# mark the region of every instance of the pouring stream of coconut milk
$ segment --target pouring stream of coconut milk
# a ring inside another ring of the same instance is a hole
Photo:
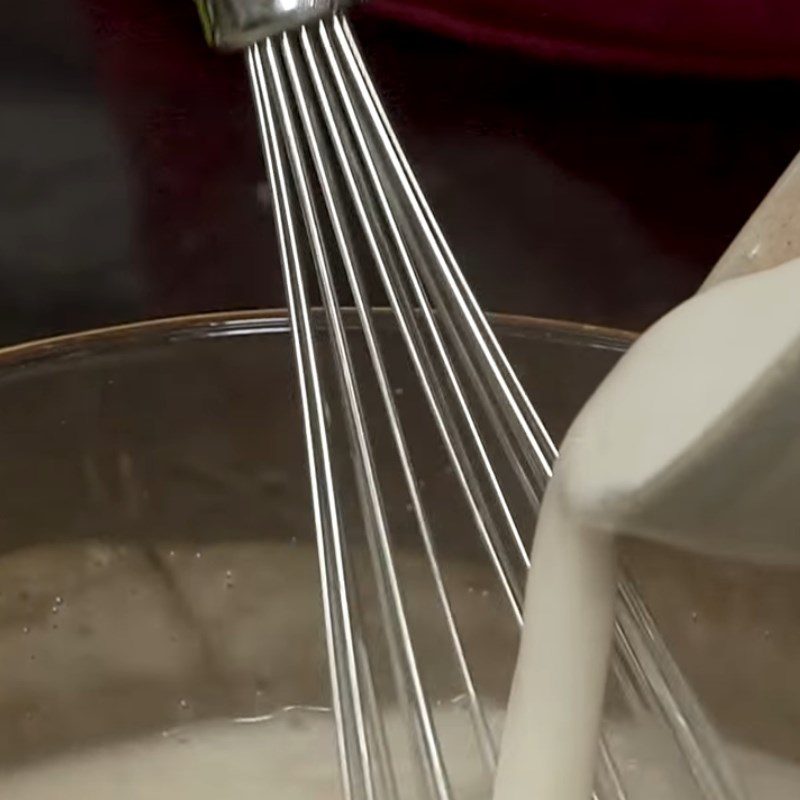
[[[521,647],[508,710],[493,800],[586,800],[590,797],[613,624],[616,575],[615,539],[620,536],[642,537],[693,550],[764,561],[800,558],[800,494],[797,490],[800,456],[800,259],[764,271],[723,280],[743,268],[715,270],[702,292],[669,313],[639,338],[591,398],[568,431],[540,513],[534,544]],[[770,196],[741,233],[764,225]]]

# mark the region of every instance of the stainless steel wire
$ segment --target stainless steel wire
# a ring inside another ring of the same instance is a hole
[[[250,46],[247,61],[272,198],[293,337],[318,548],[324,621],[343,790],[347,800],[409,798],[447,800],[456,796],[413,629],[382,473],[386,456],[376,445],[370,397],[375,393],[432,582],[434,595],[489,787],[495,766],[497,743],[477,685],[442,565],[436,533],[437,509],[426,504],[421,473],[392,382],[371,296],[376,279],[392,315],[465,509],[516,624],[521,626],[524,585],[534,518],[558,451],[476,300],[428,204],[393,129],[345,15],[335,16]],[[630,674],[644,661],[661,675],[659,708],[696,771],[704,799],[723,800],[738,797],[732,777],[716,768],[721,751],[693,696],[661,643],[632,584],[623,582],[617,630],[618,656]],[[398,774],[395,733],[387,729],[376,666],[367,635],[369,623],[359,585],[365,580],[349,525],[344,488],[353,483],[394,693],[416,774],[413,786]],[[602,741],[598,792],[622,800],[626,795],[607,742]],[[360,325],[356,337],[345,323],[342,306],[352,301]],[[347,443],[346,470],[341,471],[334,456],[339,432]],[[312,305],[317,292],[323,309],[324,338]],[[366,385],[363,354],[370,368],[370,387]]]

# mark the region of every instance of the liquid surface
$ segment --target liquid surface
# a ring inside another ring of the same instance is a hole
[[[332,715],[327,710],[297,707],[259,718],[193,723],[167,731],[65,755],[0,774],[0,797],[9,800],[84,800],[88,795],[104,800],[262,800],[265,796],[288,800],[339,800],[341,795],[336,758]],[[621,777],[629,797],[653,800],[671,800],[695,796],[681,769],[672,775],[665,767],[664,741],[656,729],[631,728],[623,723],[606,729],[607,738],[623,765]],[[744,773],[751,796],[780,800],[796,800],[799,776],[798,767],[752,750],[737,748],[731,754]],[[461,800],[486,800],[490,794],[473,759],[461,757],[455,765],[454,795]],[[460,730],[466,743],[470,724],[464,705],[456,701],[436,713],[440,727],[452,735]],[[503,723],[500,710],[492,707],[489,711],[493,729]],[[414,780],[411,764],[401,765],[400,781]],[[398,725],[400,720],[390,715],[386,722],[391,729]]]
[[[262,800],[266,797],[288,800],[340,800],[341,795],[333,716],[327,709],[289,708],[270,716],[232,721],[197,722],[156,734],[50,759],[0,775],[0,797],[12,800],[85,800],[88,794],[103,800]],[[451,765],[454,794],[462,800],[485,800],[489,792],[482,769],[471,750],[471,725],[466,706],[458,699],[435,710],[438,731],[453,743]],[[416,765],[398,758],[395,768],[403,798],[414,794],[410,790],[416,780]],[[399,714],[391,710],[384,719],[389,739],[402,734],[404,723]],[[497,709],[489,709],[490,721],[497,726],[502,718]]]
[[[264,800],[266,787],[269,795],[284,800],[329,800],[339,797],[337,765],[329,713],[309,709],[298,709],[251,721],[197,723],[158,734],[57,758],[4,775],[0,779],[0,796],[17,800],[84,800],[88,793],[104,800],[234,800]]]

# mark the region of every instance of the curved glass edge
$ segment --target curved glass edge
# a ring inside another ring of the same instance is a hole
[[[116,347],[159,342],[169,342],[289,332],[290,324],[286,309],[266,309],[236,312],[219,312],[150,320],[74,333],[12,345],[0,349],[0,368],[49,359],[75,358]],[[636,339],[636,333],[573,322],[504,314],[490,314],[489,319],[502,336],[536,338],[622,352]],[[394,323],[390,309],[376,309],[376,319],[381,326],[389,326]],[[344,309],[347,326],[355,328],[359,325],[355,309]],[[321,309],[316,309],[315,316],[320,327],[324,327],[324,318]]]

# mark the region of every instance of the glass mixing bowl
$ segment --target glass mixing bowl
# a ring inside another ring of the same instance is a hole
[[[339,789],[317,565],[299,408],[287,321],[281,311],[167,320],[94,332],[5,349],[0,357],[0,796],[19,800],[84,797],[91,793],[109,800],[260,797],[331,798]],[[616,661],[608,691],[603,757],[608,766],[598,790],[602,798],[726,800],[737,795],[737,772],[754,797],[797,797],[799,784],[792,764],[800,759],[800,696],[796,678],[800,652],[800,584],[796,570],[757,569],[638,545],[624,548],[625,562],[667,641],[663,647],[644,608],[627,606],[627,656]],[[425,454],[419,471],[438,519],[439,553],[478,689],[492,727],[498,729],[514,663],[517,631],[476,542],[466,541],[458,518],[445,499],[439,448],[410,428],[411,446]],[[494,321],[506,351],[555,439],[560,439],[574,413],[632,340],[628,334],[561,323],[498,316]],[[462,733],[468,722],[422,578],[420,546],[401,533],[396,548],[424,678],[457,799],[488,797],[489,779]],[[387,317],[381,323],[388,359],[396,362],[398,405],[412,419],[424,399],[404,386],[400,339]],[[717,740],[699,706],[711,713],[723,741]],[[376,673],[374,692],[383,697],[383,676]],[[385,723],[391,744],[393,721],[389,708]]]

